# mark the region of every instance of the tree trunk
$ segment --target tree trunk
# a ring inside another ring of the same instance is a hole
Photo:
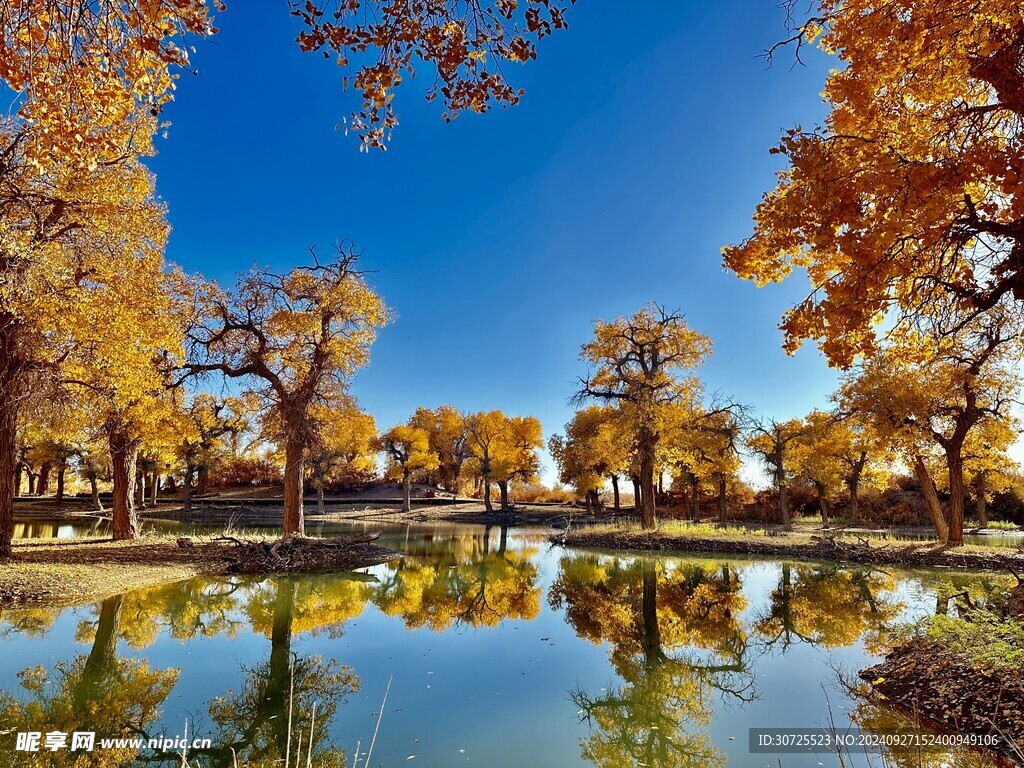
[[[953,456],[947,458],[949,478],[950,503],[948,528],[949,536],[947,542],[952,547],[963,546],[964,540],[965,496],[962,460],[957,450]]]
[[[500,509],[503,511],[509,511],[510,509],[508,490],[508,483],[505,479],[497,483],[500,494]]]
[[[192,511],[192,483],[195,475],[196,467],[190,463],[186,463],[186,466],[184,475],[182,488],[183,492],[183,510],[187,512]]]
[[[196,491],[197,495],[205,495],[208,491],[209,468],[206,464],[198,466],[197,479],[197,486]]]
[[[146,473],[136,471],[136,479],[134,489],[134,505],[138,508],[145,508]]]
[[[305,446],[300,439],[292,438],[286,442],[284,481],[284,510],[282,530],[283,537],[304,535],[304,522],[303,495]],[[200,479],[204,470],[200,467]]]
[[[31,496],[35,494],[36,482],[38,475],[30,470],[28,473],[28,495]]]
[[[786,530],[792,530],[792,522],[789,507],[788,488],[784,481],[778,484],[780,508],[780,514],[782,527]]]
[[[14,497],[18,489],[14,485],[16,473],[15,468],[18,463],[17,458],[16,433],[17,407],[13,397],[0,397],[0,557],[10,556],[14,529]],[[4,371],[0,369],[0,382],[2,382]],[[1,361],[0,368],[4,367],[6,361]]]
[[[91,470],[87,475],[89,482],[92,501],[94,507],[96,511],[105,511],[99,495],[97,481],[97,473]]]
[[[697,523],[701,522],[700,516],[699,495],[699,484],[696,476],[692,474],[690,479],[691,485],[691,509],[693,522]]]
[[[641,491],[638,476],[634,475],[630,477],[633,489],[634,503],[634,512],[638,512],[641,507]]]
[[[59,506],[63,504],[65,493],[65,484],[67,464],[66,459],[61,459],[58,464],[57,471],[55,505]]]
[[[725,524],[728,522],[727,496],[727,478],[723,473],[718,480],[718,515],[720,523]]]
[[[84,728],[92,725],[91,718],[94,714],[96,701],[103,695],[103,682],[115,672],[117,661],[117,645],[121,632],[122,619],[123,595],[105,599],[101,605],[92,647],[83,666],[81,677],[73,692],[72,697],[75,709],[81,718],[76,724]]]
[[[660,496],[664,494],[664,472],[659,472],[658,475],[657,490],[657,494]]]
[[[822,489],[819,486],[818,491],[819,498],[818,498],[822,521],[822,529],[827,531],[830,527],[830,505]]]
[[[47,461],[41,464],[36,487],[37,493],[40,496],[45,495],[49,489],[49,479],[51,467],[51,462]]]
[[[118,540],[134,539],[138,536],[139,530],[137,515],[133,497],[136,479],[138,444],[122,431],[114,428],[109,435],[109,443],[113,472],[113,508],[112,515],[113,539]]]
[[[859,500],[859,471],[851,476],[848,482],[848,486],[850,494],[850,518],[853,523],[860,523]]]
[[[403,491],[402,506],[402,512],[406,513],[411,512],[411,472],[407,469],[403,471],[402,486]]]
[[[21,491],[23,469],[22,462],[15,460],[14,482],[13,489],[14,496],[19,496]]]
[[[318,481],[316,490],[317,492],[317,510],[318,514],[323,515],[325,511],[325,504],[324,481],[322,477]]]
[[[613,490],[613,500],[614,510],[617,514],[620,510],[620,493],[618,479],[619,479],[617,474],[612,474],[611,478]]]
[[[987,490],[987,472],[984,470],[980,470],[975,477],[974,487],[976,512],[980,528],[987,528],[989,523],[987,511],[987,502],[986,498]]]
[[[657,598],[657,567],[655,561],[645,557],[642,567],[642,603],[643,637],[642,643],[645,659],[648,664],[654,664],[660,661],[662,652],[660,637],[660,626],[658,621]]]
[[[491,482],[485,477],[483,481],[484,485],[484,504],[486,513],[493,513],[493,508],[491,500]]]
[[[646,529],[655,529],[657,524],[656,517],[654,475],[655,467],[656,436],[648,426],[640,429],[638,436],[638,449],[640,468],[640,487],[641,501],[640,508],[642,527]]]
[[[944,517],[934,483],[922,457],[918,454],[915,458],[914,469],[920,485],[937,536],[940,542],[944,543],[948,540],[949,530]]]
[[[154,470],[152,474],[152,480],[150,492],[150,502],[154,507],[158,501],[160,477],[158,470]]]

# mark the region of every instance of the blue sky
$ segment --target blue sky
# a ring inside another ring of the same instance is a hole
[[[396,98],[401,123],[387,152],[358,153],[358,140],[334,129],[357,104],[357,95],[341,91],[342,71],[329,61],[299,52],[293,40],[298,27],[283,2],[233,3],[218,18],[219,35],[196,46],[197,76],[183,75],[165,116],[171,124],[151,163],[173,227],[168,258],[184,267],[229,284],[255,261],[282,270],[306,260],[310,244],[325,252],[341,238],[355,241],[376,287],[398,314],[374,347],[371,365],[354,382],[354,392],[383,427],[402,421],[418,406],[451,403],[462,410],[496,409],[540,417],[547,436],[559,432],[572,413],[566,401],[584,368],[577,355],[597,319],[633,312],[649,299],[683,311],[691,325],[715,339],[715,355],[702,371],[710,391],[721,391],[770,416],[790,418],[825,403],[837,380],[812,347],[791,358],[782,353],[778,317],[807,290],[799,278],[761,290],[722,270],[720,248],[750,234],[752,213],[761,194],[772,187],[781,161],[768,153],[786,127],[813,124],[826,114],[820,95],[829,59],[814,53],[795,69],[784,56],[768,69],[759,53],[784,35],[783,15],[772,0],[658,3],[645,16],[609,0],[580,0],[571,11],[569,29],[543,41],[538,61],[507,71],[527,92],[519,107],[442,122],[440,105],[424,102],[425,73],[401,87]]]

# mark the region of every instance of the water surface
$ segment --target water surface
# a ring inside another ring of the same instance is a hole
[[[552,549],[541,534],[467,525],[389,527],[381,543],[409,553],[403,560],[343,576],[201,579],[126,594],[71,610],[0,611],[0,729],[117,732],[127,727],[148,736],[190,734],[210,737],[211,747],[191,754],[203,766],[232,766],[232,748],[243,765],[281,765],[286,752],[294,765],[301,730],[305,756],[312,728],[314,766],[353,765],[358,745],[360,767],[380,716],[370,765],[526,767],[610,766],[837,766],[830,755],[750,755],[747,730],[753,727],[825,727],[831,714],[840,730],[851,724],[890,724],[890,715],[859,698],[845,683],[883,651],[891,626],[936,611],[942,592],[985,588],[994,577],[874,570],[862,567],[730,558],[615,557]],[[181,757],[127,749],[90,764],[180,765]],[[71,755],[56,753],[32,764],[71,765]],[[331,525],[323,534],[359,530],[368,526]]]

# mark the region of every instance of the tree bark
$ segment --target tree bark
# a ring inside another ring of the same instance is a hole
[[[98,493],[97,474],[93,471],[89,471],[87,475],[89,482],[92,501],[94,507],[96,511],[104,511],[104,507]]]
[[[154,507],[158,501],[160,477],[158,470],[154,470],[152,474],[152,481],[150,491],[150,502]]]
[[[305,446],[301,440],[293,437],[286,441],[284,481],[284,510],[282,532],[282,536],[304,536],[303,486],[304,474]],[[202,477],[202,467],[199,475]]]
[[[208,491],[208,487],[209,469],[208,465],[203,464],[198,467],[197,478],[197,486],[196,491],[197,495],[205,495]]]
[[[145,503],[146,472],[139,472],[138,467],[136,467],[136,475],[134,489],[134,505],[138,508],[145,508]]]
[[[958,450],[955,454],[947,459],[949,478],[950,504],[949,509],[948,537],[947,542],[952,547],[962,546],[964,541],[965,495],[962,461]]]
[[[819,507],[822,519],[822,529],[827,531],[830,527],[830,505],[825,495],[824,490],[820,485],[817,485]]]
[[[402,487],[403,491],[402,506],[402,512],[406,513],[411,512],[411,472],[407,469],[403,470]]]
[[[948,540],[949,530],[941,508],[937,492],[929,471],[921,456],[916,455],[914,465],[914,469],[920,485],[938,539],[944,543]]]
[[[613,490],[613,498],[614,510],[617,514],[620,510],[620,493],[618,479],[619,481],[618,474],[612,474],[611,478]]]
[[[638,439],[638,449],[640,468],[640,485],[641,501],[640,508],[642,527],[646,529],[656,529],[655,487],[654,483],[655,457],[657,437],[649,427],[644,426],[639,430]]]
[[[113,429],[109,435],[109,443],[113,472],[113,539],[118,540],[135,539],[139,532],[138,520],[133,496],[137,468],[138,444],[120,429]]]
[[[184,475],[182,488],[183,492],[183,509],[187,512],[192,510],[192,483],[195,475],[196,467],[190,463],[186,463],[186,466]]]
[[[36,486],[37,494],[40,496],[45,495],[49,489],[49,477],[52,464],[48,461],[41,463],[40,467],[39,474]]]
[[[14,497],[19,489],[14,486],[17,461],[16,435],[17,407],[13,397],[0,397],[0,557],[8,557],[11,553],[14,530]],[[0,382],[4,381],[3,372],[0,369]],[[4,367],[4,362],[0,362],[0,367]]]
[[[788,488],[784,482],[780,482],[778,486],[779,492],[780,510],[781,524],[785,530],[792,530],[792,522],[789,507]]]
[[[633,489],[634,503],[634,512],[638,512],[641,507],[641,491],[638,476],[634,475],[630,477]]]
[[[976,513],[980,528],[987,528],[989,523],[987,511],[987,501],[986,497],[987,491],[987,473],[984,469],[976,473],[974,486]]]
[[[35,495],[36,482],[38,475],[29,470],[28,475],[28,495],[30,496]]]
[[[500,509],[503,511],[509,511],[510,507],[508,491],[508,481],[502,480],[497,483],[499,488],[500,498]]]
[[[691,509],[693,522],[697,523],[701,522],[699,500],[699,484],[696,476],[692,474],[690,479],[691,485]]]
[[[63,503],[65,494],[65,484],[67,464],[66,459],[61,459],[58,464],[57,469],[56,489],[55,500],[55,505],[59,506]]]
[[[493,508],[491,500],[491,482],[485,477],[483,482],[484,484],[484,504],[486,513],[493,513]]]
[[[720,523],[725,524],[728,522],[727,494],[727,478],[723,473],[718,480],[718,515]]]
[[[20,494],[22,482],[23,468],[22,463],[15,458],[15,465],[13,485],[13,490],[14,496],[19,496]]]
[[[325,495],[323,477],[318,480],[316,491],[317,491],[317,512],[322,515],[325,510]]]
[[[849,477],[848,483],[848,487],[850,494],[850,518],[852,522],[860,523],[859,500],[859,483],[860,475],[859,471]]]

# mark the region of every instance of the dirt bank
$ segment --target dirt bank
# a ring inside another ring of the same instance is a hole
[[[309,539],[298,556],[292,547],[269,552],[274,542],[256,540],[239,541],[193,538],[183,547],[175,537],[148,537],[119,543],[109,540],[53,540],[16,542],[12,556],[0,562],[0,609],[39,604],[61,607],[95,601],[131,590],[179,581],[202,575],[214,576],[236,573],[315,572],[345,571],[377,564],[399,556],[396,552],[365,541],[365,537],[353,541]]]
[[[1024,569],[1024,556],[1013,551],[1001,552],[976,548],[949,549],[933,544],[886,544],[858,543],[815,537],[795,537],[739,536],[707,537],[663,534],[656,532],[590,530],[583,528],[552,536],[551,541],[570,547],[617,550],[754,555],[758,556],[851,562],[868,564],[991,570]]]
[[[999,750],[1024,765],[1024,680],[1016,669],[998,669],[982,667],[962,655],[950,652],[939,643],[925,639],[916,639],[891,651],[884,662],[861,671],[860,676],[870,684],[873,696],[883,703],[912,716],[926,718],[953,734],[993,735],[999,739]]]

